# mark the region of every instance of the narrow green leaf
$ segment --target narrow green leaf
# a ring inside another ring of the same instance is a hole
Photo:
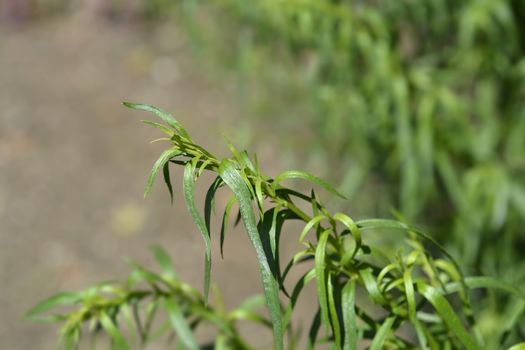
[[[223,334],[219,334],[216,339],[215,342],[215,350],[229,350],[225,336]]]
[[[525,342],[524,342],[517,344],[508,349],[509,350],[525,350]]]
[[[103,310],[100,315],[100,322],[102,326],[105,331],[109,336],[112,342],[112,348],[120,350],[129,350],[130,348],[127,342],[122,334],[115,324],[107,314]]]
[[[266,327],[270,329],[272,329],[272,323],[267,319],[257,313],[244,310],[234,310],[228,315],[228,319],[230,320],[237,321],[250,321],[259,325],[265,326]]]
[[[449,259],[459,273],[461,278],[461,283],[465,290],[466,288],[465,279],[461,272],[461,268],[455,259],[449,254],[447,250],[432,237],[420,230],[416,228],[395,220],[383,219],[367,219],[363,220],[356,221],[357,226],[362,230],[371,229],[391,229],[402,230],[408,232],[413,232],[418,236],[431,243],[445,256]]]
[[[142,120],[143,123],[147,125],[151,126],[158,129],[162,131],[171,137],[173,136],[174,132],[173,130],[166,126],[162,124],[147,120]]]
[[[224,182],[232,189],[239,204],[241,216],[246,230],[254,248],[258,259],[262,282],[267,305],[273,326],[274,334],[274,346],[276,350],[283,350],[284,346],[284,331],[282,323],[282,314],[279,299],[279,289],[277,281],[274,278],[267,260],[257,227],[255,214],[253,210],[250,192],[246,184],[241,175],[232,162],[227,159],[220,163],[219,173]]]
[[[70,330],[69,328],[67,333],[61,333],[60,336],[59,340],[59,344],[63,344],[66,350],[78,350],[78,344],[80,340],[80,326],[78,326],[71,329]]]
[[[517,288],[512,284],[508,283],[492,277],[484,276],[479,276],[475,277],[469,277],[465,278],[465,282],[469,288],[473,289],[478,288],[498,289],[514,295],[520,298],[525,301],[525,292],[522,290]],[[446,286],[446,290],[449,292],[456,291],[460,291],[460,284],[455,282]]]
[[[255,181],[255,197],[257,200],[257,205],[261,214],[264,212],[264,201],[262,189],[262,184],[260,179],[258,178],[257,178],[253,181]]]
[[[150,334],[152,326],[158,311],[161,299],[154,299],[152,302],[147,305],[146,310],[144,326],[142,330],[142,336],[145,342],[150,341],[152,337],[152,335]]]
[[[153,113],[162,119],[166,123],[176,130],[182,136],[190,140],[190,138],[187,132],[182,126],[171,114],[156,107],[151,105],[134,103],[128,102],[123,102],[123,105],[129,108],[137,110],[141,110]]]
[[[347,199],[331,185],[327,182],[313,175],[306,172],[293,170],[291,171],[286,171],[277,176],[274,181],[276,185],[283,181],[287,179],[302,179],[313,183],[320,186],[329,192],[343,199]]]
[[[430,350],[428,346],[427,333],[429,333],[425,328],[423,323],[422,323],[415,317],[411,319],[412,324],[416,332],[417,339],[418,339],[421,350]]]
[[[254,173],[256,173],[256,169],[251,161],[247,152],[247,151],[244,150],[240,152],[238,158],[241,164],[249,169]]]
[[[240,157],[239,153],[229,138],[225,135],[223,135],[224,138],[226,142],[226,144],[233,156],[236,160],[241,160],[241,155]]]
[[[222,179],[218,175],[208,189],[205,197],[204,212],[204,219],[207,230],[211,236],[211,215],[215,208],[215,196],[217,191],[222,184]]]
[[[62,305],[71,305],[76,303],[81,300],[81,296],[79,293],[67,292],[56,294],[42,301],[27,312],[25,316],[26,319],[36,320],[36,319],[40,318],[39,315],[56,307]]]
[[[272,254],[277,263],[279,257],[278,254],[278,246],[281,228],[282,228],[283,220],[277,218],[280,214],[280,207],[279,205],[271,209],[272,213],[272,217],[271,226],[269,233],[270,242]]]
[[[408,313],[410,320],[414,321],[416,318],[416,303],[414,291],[414,287],[412,277],[412,272],[411,268],[407,268],[404,272],[404,276],[403,276],[405,292],[408,308]]]
[[[393,325],[396,317],[394,316],[390,316],[392,317],[389,317],[383,322],[381,326],[377,331],[371,344],[369,348],[369,350],[379,350],[383,349],[383,345],[385,341],[389,335]]]
[[[519,319],[521,314],[525,311],[525,293],[511,284],[492,277],[479,276],[477,277],[469,277],[465,278],[465,283],[469,289],[484,288],[503,291],[517,297],[519,301],[513,307],[512,316],[508,316],[505,324],[500,327],[500,331],[503,332],[511,329],[513,324]],[[452,293],[460,291],[463,289],[462,285],[457,282],[453,282],[446,285],[444,289],[447,293]]]
[[[157,262],[161,268],[164,275],[174,279],[178,277],[174,269],[172,261],[169,255],[166,251],[165,249],[158,245],[156,245],[151,248],[154,254],[154,256]]]
[[[204,299],[207,304],[208,299],[211,270],[211,238],[205,223],[196,208],[195,201],[194,174],[195,168],[191,163],[187,163],[184,170],[183,189],[185,202],[188,210],[204,241],[205,245],[204,279]]]
[[[367,267],[359,270],[359,274],[368,293],[370,297],[374,302],[378,304],[383,305],[388,304],[381,292],[376,280],[373,275],[371,267]]]
[[[275,193],[281,196],[289,196],[296,197],[303,200],[308,203],[312,203],[313,199],[309,196],[297,191],[284,187],[277,187],[274,191],[275,191]],[[273,183],[275,185],[276,185],[274,181]],[[319,204],[318,201],[317,204]]]
[[[440,315],[447,326],[457,337],[467,350],[476,350],[480,349],[473,337],[469,333],[465,328],[457,314],[444,296],[436,289],[421,282],[417,282],[416,284],[418,292],[422,294],[433,306]]]
[[[166,150],[162,153],[153,166],[147,181],[144,193],[145,198],[150,192],[156,177],[160,169],[172,158],[177,156],[182,153],[176,149],[173,148]]]
[[[357,350],[357,328],[355,306],[355,280],[351,279],[345,285],[342,291],[341,300],[343,319],[343,325],[344,339],[343,350]]]
[[[340,349],[342,343],[341,330],[339,318],[338,313],[338,308],[339,304],[335,302],[336,298],[335,295],[336,291],[332,280],[332,276],[330,272],[327,279],[327,293],[328,299],[329,313],[331,321],[335,344],[338,349]]]
[[[139,330],[136,323],[135,324],[134,319],[130,306],[126,303],[120,306],[121,315],[122,314],[129,332],[132,333],[133,337],[133,341],[137,341],[137,333],[139,333]]]
[[[170,195],[170,201],[172,205],[173,203],[173,190],[171,182],[169,166],[169,161],[167,161],[163,166],[163,177],[166,185],[168,189],[168,191]]]
[[[169,298],[164,299],[166,309],[168,313],[170,321],[178,336],[186,348],[190,350],[198,350],[200,349],[186,320],[184,316],[177,303],[173,299]]]
[[[342,213],[337,213],[332,217],[336,220],[339,221],[345,225],[348,229],[355,240],[356,244],[354,251],[352,254],[352,257],[356,256],[355,255],[361,247],[362,243],[361,235],[358,227],[352,219],[348,216]]]
[[[328,304],[327,287],[326,274],[326,248],[327,242],[331,232],[330,230],[326,230],[321,234],[315,253],[315,266],[317,286],[317,292],[320,306],[321,314],[321,320],[328,334],[330,327]]]
[[[131,275],[133,275],[129,278],[134,280],[132,281],[135,283],[141,280],[143,280],[149,283],[153,286],[156,286],[157,283],[165,283],[165,282],[160,276],[153,272],[149,271],[138,264],[136,262],[130,261],[130,265],[133,266],[134,269]]]
[[[163,137],[162,138],[158,138],[150,141],[150,144],[156,143],[162,141],[169,141],[173,140],[171,138]]]
[[[211,164],[215,161],[213,160],[215,159],[209,158],[200,163],[199,167],[198,165],[198,170],[197,177],[200,177],[205,169],[210,169]]]
[[[324,215],[318,215],[313,218],[308,222],[307,222],[302,231],[299,237],[299,242],[303,242],[305,240],[304,239],[310,230],[321,221],[324,219],[329,219]]]
[[[221,257],[224,258],[224,252],[223,248],[225,239],[226,231],[228,227],[231,209],[236,202],[236,197],[232,196],[229,200],[226,206],[223,216],[221,225],[220,240],[220,249]]]
[[[277,207],[274,207],[265,212],[260,219],[257,225],[257,229],[259,233],[259,236],[263,246],[267,260],[273,275],[278,281],[280,288],[284,290],[284,286],[282,284],[279,256],[279,241],[282,225],[284,221],[283,216],[284,212],[279,212]]]

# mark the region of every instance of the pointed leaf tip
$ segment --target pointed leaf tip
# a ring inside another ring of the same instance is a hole
[[[123,102],[123,105],[129,108],[137,110],[141,110],[149,112],[154,114],[163,120],[167,124],[178,132],[179,134],[187,139],[190,139],[189,135],[179,122],[169,113],[161,109],[151,105],[128,102]]]
[[[286,171],[282,173],[275,178],[275,183],[278,184],[283,181],[289,179],[300,179],[308,181],[322,187],[327,191],[345,200],[348,199],[330,184],[324,180],[309,173],[301,171],[292,170],[290,171]]]
[[[181,154],[180,150],[172,148],[171,149],[165,150],[159,157],[152,168],[145,187],[144,193],[144,197],[147,197],[151,190],[156,177],[161,168],[164,168],[164,179],[172,197],[173,195],[171,187],[171,183],[169,179],[169,169],[165,170],[164,166],[168,164],[169,160]]]

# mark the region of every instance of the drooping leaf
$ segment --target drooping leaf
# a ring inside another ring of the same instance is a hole
[[[337,290],[333,283],[333,277],[331,273],[329,273],[327,279],[327,287],[328,305],[330,318],[334,337],[334,340],[336,347],[340,348],[342,344],[341,328],[339,319],[338,310],[340,304],[335,302],[340,300],[336,297]]]
[[[357,328],[355,308],[355,280],[351,280],[347,281],[342,291],[341,298],[341,305],[343,317],[343,327],[344,337],[343,350],[357,350]]]
[[[107,312],[102,311],[100,317],[100,322],[103,328],[110,338],[112,343],[112,349],[119,350],[130,350],[130,347],[120,330],[117,327],[113,321],[106,313]]]
[[[154,254],[154,256],[157,262],[161,268],[164,275],[165,275],[171,278],[176,279],[177,275],[174,269],[173,264],[170,257],[164,248],[160,246],[156,245],[151,248]]]
[[[376,304],[383,305],[388,304],[384,297],[380,290],[376,280],[373,275],[372,269],[370,267],[366,267],[359,270],[359,275],[370,297]]]
[[[320,186],[329,192],[343,199],[347,199],[331,185],[327,182],[311,174],[301,171],[297,171],[293,170],[291,171],[286,171],[282,173],[275,178],[274,183],[277,184],[287,179],[301,179],[306,180]]]
[[[326,230],[321,234],[315,253],[315,269],[316,277],[317,291],[321,314],[321,321],[324,326],[327,333],[330,331],[330,327],[327,290],[327,286],[326,255],[326,248],[327,242],[331,232],[330,230]]]
[[[455,311],[444,296],[436,289],[422,282],[417,282],[416,286],[419,293],[420,293],[429,301],[439,314],[448,327],[457,337],[466,349],[471,350],[476,350],[480,349],[477,343],[464,326]]]
[[[120,307],[120,311],[126,323],[126,326],[129,332],[132,333],[133,337],[132,343],[137,340],[137,333],[139,333],[139,330],[132,314],[132,311],[129,305],[130,304],[122,304]]]
[[[228,227],[231,209],[236,202],[236,197],[232,196],[229,200],[225,208],[221,224],[220,241],[220,249],[221,257],[225,258],[224,257],[224,248],[223,250],[226,233]]]
[[[464,281],[464,277],[461,272],[461,268],[457,262],[443,246],[439,243],[432,237],[420,230],[414,227],[410,226],[398,221],[386,219],[366,219],[364,220],[360,220],[356,222],[357,226],[362,230],[371,229],[390,229],[401,230],[407,232],[413,232],[418,236],[431,243],[444,255],[449,259],[456,269],[460,275],[461,280],[461,284],[465,290],[466,286]]]
[[[178,336],[186,348],[190,350],[198,350],[200,349],[186,320],[182,311],[176,301],[171,298],[165,298],[164,301],[167,312],[171,323]]]
[[[348,215],[341,213],[337,213],[333,216],[334,220],[335,220],[339,221],[345,225],[350,232],[354,239],[356,243],[354,251],[352,254],[352,258],[358,252],[361,247],[362,243],[361,235],[358,227],[355,223]]]
[[[169,195],[170,193],[170,199],[172,205],[173,203],[173,190],[171,182],[169,165],[169,161],[163,165],[163,177],[166,185],[168,189]]]
[[[405,271],[403,276],[405,292],[408,309],[408,314],[413,323],[416,318],[416,302],[413,282],[412,277],[412,270],[409,266]]]
[[[258,259],[262,282],[268,310],[272,321],[274,333],[274,346],[276,350],[283,350],[284,346],[284,331],[282,323],[282,316],[279,298],[279,289],[278,284],[271,272],[257,228],[256,220],[252,205],[251,195],[246,183],[242,178],[241,175],[232,162],[227,159],[220,163],[219,173],[224,182],[232,189],[239,204],[241,214],[244,225],[254,248]]]
[[[77,350],[77,346],[80,340],[80,326],[78,326],[67,330],[69,331],[65,332],[61,332],[59,340],[59,344],[63,344],[66,350]]]
[[[278,212],[277,208],[272,208],[264,213],[257,225],[259,236],[265,252],[266,258],[269,264],[272,273],[279,283],[281,274],[279,262],[278,245],[278,235],[280,235],[280,230],[283,222],[277,223],[277,218]],[[273,237],[271,236],[273,228],[275,231]]]
[[[222,184],[222,179],[218,175],[208,189],[205,199],[204,212],[204,218],[207,230],[211,235],[211,214],[214,209],[214,205],[215,197],[217,191]]]
[[[249,157],[247,151],[243,150],[238,155],[238,160],[239,160],[241,165],[248,168],[248,169],[254,173],[256,172],[256,169]]]
[[[181,154],[179,150],[174,148],[170,148],[172,149],[165,150],[160,156],[157,160],[152,168],[145,187],[144,196],[145,198],[150,192],[156,177],[160,169],[164,167],[170,159],[175,157]],[[169,189],[171,186],[171,182],[168,187]],[[170,192],[172,196],[172,192],[170,191]],[[168,178],[169,180],[169,173]],[[166,181],[166,174],[165,179]]]
[[[194,174],[195,168],[191,163],[187,163],[184,170],[183,189],[185,202],[188,210],[204,241],[205,247],[204,277],[204,299],[206,303],[208,299],[211,272],[211,238],[205,223],[201,216],[196,208],[195,201]]]
[[[26,313],[25,318],[33,320],[37,320],[41,319],[45,320],[46,317],[40,315],[58,306],[67,305],[72,305],[79,302],[82,297],[79,293],[63,292],[54,295],[42,301],[35,306]]]
[[[483,288],[493,289],[497,290],[501,290],[513,295],[525,301],[525,292],[514,285],[498,279],[493,277],[485,276],[473,276],[471,277],[466,277],[465,282],[470,289]],[[459,283],[454,282],[446,285],[446,291],[450,292],[454,292],[459,291],[461,286]]]
[[[369,348],[369,350],[379,350],[383,349],[383,346],[385,341],[389,335],[390,333],[395,320],[395,316],[391,316],[384,320],[382,324],[376,332],[372,342]]]
[[[156,107],[151,105],[134,103],[128,102],[122,102],[126,107],[137,110],[141,110],[153,113],[162,119],[165,123],[169,125],[176,130],[182,136],[189,140],[191,140],[187,132],[177,120],[170,114]]]
[[[306,223],[300,235],[299,236],[299,242],[303,242],[306,236],[311,229],[321,221],[325,219],[329,219],[324,215],[319,215],[317,216],[316,216]]]
[[[173,136],[174,132],[173,130],[166,126],[162,124],[147,120],[142,120],[143,123],[147,125],[151,126],[158,129],[162,131],[171,137]]]

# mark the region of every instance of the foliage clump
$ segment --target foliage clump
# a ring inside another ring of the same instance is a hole
[[[283,146],[292,144],[291,152],[302,161],[309,156],[315,169],[324,169],[345,195],[360,199],[358,206],[347,205],[357,215],[386,216],[393,207],[409,220],[428,228],[460,262],[466,272],[498,276],[525,289],[523,224],[525,215],[525,2],[518,0],[398,0],[361,1],[355,0],[258,0],[254,1],[216,0],[203,3],[186,0],[183,7],[191,38],[197,48],[224,65],[213,65],[235,72],[239,78],[250,115],[262,115],[264,125],[272,125],[271,134],[276,134]],[[474,295],[474,305],[484,310],[483,332],[489,339],[498,339],[501,333],[499,319],[511,318],[515,306],[497,295],[481,300]],[[305,130],[299,138],[290,137],[298,128]],[[269,116],[274,116],[272,123],[267,123]]]
[[[425,224],[446,241],[470,271],[505,274],[510,278],[524,280],[525,276],[511,272],[513,267],[524,258],[523,251],[516,246],[525,216],[525,99],[525,2],[513,0],[468,0],[459,2],[447,0],[396,1],[314,0],[259,0],[255,1],[215,0],[203,6],[192,0],[185,0],[183,9],[193,38],[200,50],[208,50],[215,59],[222,58],[226,65],[238,72],[248,97],[253,96],[251,109],[262,114],[265,121],[272,115],[276,117],[277,129],[289,133],[290,126],[306,125],[313,135],[309,140],[281,137],[294,144],[305,143],[310,154],[341,183],[339,187],[346,195],[375,200],[360,202],[360,207],[367,205],[366,214],[378,209],[381,216],[393,206],[410,220]]]
[[[78,347],[86,322],[91,333],[106,332],[114,349],[129,349],[136,344],[145,344],[163,336],[176,341],[176,346],[187,349],[253,349],[254,345],[237,330],[238,321],[250,321],[273,330],[273,349],[297,348],[304,344],[311,349],[326,346],[336,349],[355,350],[368,343],[368,349],[486,349],[487,340],[478,332],[477,316],[472,310],[469,299],[472,289],[489,287],[504,290],[522,305],[519,313],[501,328],[506,336],[497,341],[500,347],[509,344],[509,335],[521,315],[525,301],[525,294],[508,285],[487,277],[464,277],[458,265],[438,243],[419,230],[399,221],[378,219],[355,220],[343,213],[330,213],[313,190],[307,195],[282,184],[288,179],[303,179],[336,195],[342,196],[326,182],[310,174],[298,171],[286,171],[274,178],[263,175],[255,156],[251,160],[246,151],[239,152],[231,145],[232,157],[221,160],[194,142],[182,125],[166,112],[149,105],[126,103],[127,107],[152,112],[163,120],[163,124],[150,121],[144,122],[166,133],[168,146],[154,165],[146,186],[145,195],[149,192],[158,173],[162,170],[167,187],[171,195],[170,164],[184,167],[183,186],[186,206],[204,240],[204,291],[202,295],[179,279],[166,252],[158,247],[153,250],[162,272],[156,273],[133,263],[133,272],[125,283],[106,283],[75,293],[62,293],[45,300],[28,313],[31,318],[63,323],[60,336],[69,350]],[[215,296],[213,308],[208,302],[211,273],[211,252],[212,234],[210,223],[216,192],[227,187],[233,194],[225,208],[219,236],[222,251],[232,211],[236,205],[244,228],[252,243],[258,262],[264,299],[258,298],[250,299],[233,311],[225,312],[219,298]],[[306,339],[300,339],[291,322],[299,298],[308,282],[316,284],[318,309],[313,319]],[[286,264],[281,264],[280,243],[285,224],[291,220],[299,220],[304,226],[301,232],[286,234],[286,239],[297,239],[303,246]],[[196,208],[194,185],[204,170],[217,174],[207,193],[203,213]],[[370,232],[392,236],[398,230],[405,239],[404,249],[394,252],[379,241],[367,239]],[[202,324],[215,325],[216,337],[211,345],[200,345],[193,332]],[[291,280],[289,272],[304,263],[309,269],[297,280]],[[51,316],[41,315],[62,304],[73,308]],[[269,319],[255,311],[254,307],[266,304]],[[439,253],[431,254],[427,245]]]

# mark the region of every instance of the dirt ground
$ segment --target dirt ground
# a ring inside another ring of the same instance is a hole
[[[225,87],[207,81],[191,58],[188,47],[173,28],[146,29],[138,25],[107,23],[81,17],[66,17],[16,27],[0,26],[0,334],[1,349],[55,349],[56,327],[23,321],[23,314],[38,301],[58,291],[79,289],[103,280],[125,277],[128,271],[124,258],[128,257],[153,267],[148,246],[161,243],[168,248],[181,275],[193,285],[202,286],[202,241],[185,210],[180,194],[180,175],[174,175],[176,203],[170,207],[167,191],[159,184],[145,201],[141,196],[150,167],[163,146],[147,144],[159,134],[138,122],[147,115],[125,109],[120,102],[124,100],[151,103],[172,111],[194,136],[210,149],[224,149],[220,131],[235,127],[235,102]],[[258,273],[247,239],[242,235],[235,235],[226,247],[226,259],[213,267],[213,280],[218,281],[230,305],[259,290]]]

